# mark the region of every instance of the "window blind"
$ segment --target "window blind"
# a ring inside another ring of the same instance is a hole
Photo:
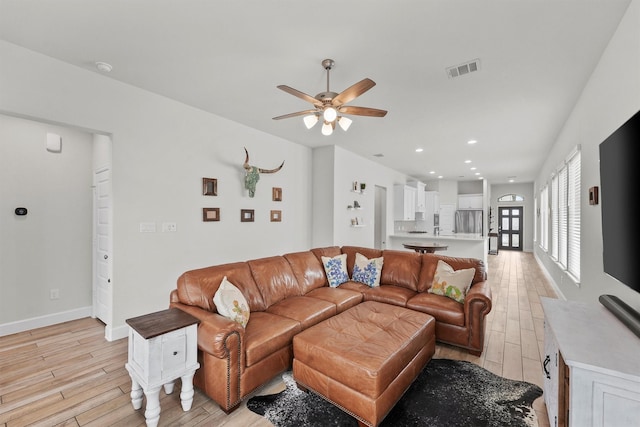
[[[581,196],[581,155],[578,149],[568,162],[568,173],[567,177],[568,181],[568,231],[567,235],[568,241],[568,263],[567,267],[570,274],[580,281],[580,242]]]

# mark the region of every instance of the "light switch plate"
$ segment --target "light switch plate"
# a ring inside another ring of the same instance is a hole
[[[142,233],[155,233],[156,231],[156,223],[154,222],[141,222],[139,225],[139,231]]]

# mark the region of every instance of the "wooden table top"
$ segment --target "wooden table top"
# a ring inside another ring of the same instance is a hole
[[[447,250],[448,246],[449,245],[445,245],[437,243],[417,243],[414,242],[410,243],[403,243],[403,246],[407,249],[411,249],[421,253],[432,253],[439,250]]]

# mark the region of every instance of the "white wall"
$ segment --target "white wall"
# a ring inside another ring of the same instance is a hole
[[[576,287],[547,255],[536,244],[535,254],[545,266],[565,297],[572,300],[596,301],[600,294],[613,294],[618,296],[636,309],[640,310],[640,295],[603,273],[602,246],[601,206],[588,204],[588,187],[599,186],[599,144],[629,118],[640,109],[640,1],[633,0],[580,97],[571,115],[565,124],[535,182],[535,192],[539,191],[550,178],[552,172],[577,144],[581,144],[581,162],[582,166],[581,185],[581,287]]]
[[[0,46],[0,111],[86,129],[112,135],[113,189],[113,327],[117,332],[107,330],[107,335],[120,336],[126,330],[125,320],[133,316],[167,308],[170,294],[180,273],[189,269],[216,264],[308,249],[311,241],[311,177],[312,153],[310,149],[255,130],[97,74],[1,41]],[[279,173],[261,176],[255,198],[249,198],[243,186],[244,145],[248,148],[252,163],[264,168],[274,168],[284,160],[286,165]],[[202,196],[202,177],[218,178],[218,197]],[[222,220],[218,222],[202,222],[202,207],[220,207]],[[240,209],[255,209],[255,223],[240,223]],[[156,222],[158,229],[157,233],[139,233],[139,222]],[[30,293],[14,288],[12,301],[29,302]],[[162,222],[177,222],[177,233],[160,233]],[[272,202],[271,187],[283,188],[283,202]],[[270,209],[282,210],[283,222],[269,222]],[[10,321],[20,320],[25,315],[21,312],[4,319]]]
[[[314,225],[313,247],[334,245],[341,246],[345,245],[375,247],[375,232],[374,223],[376,186],[386,188],[387,199],[386,206],[386,223],[387,235],[393,232],[393,216],[394,184],[403,184],[412,179],[406,175],[354,154],[340,147],[332,145],[314,149]],[[352,185],[354,181],[367,183],[364,195],[352,192]],[[351,218],[356,216],[361,217],[365,223],[364,227],[351,227]],[[347,206],[352,205],[357,200],[361,206],[361,210],[349,210]],[[332,191],[323,190],[323,182],[332,183]],[[331,206],[331,213],[327,212]]]
[[[0,115],[0,325],[22,319],[39,317],[67,311],[90,307],[92,300],[92,135],[78,130],[8,116]],[[58,153],[48,152],[44,146],[48,131],[62,136],[62,151]],[[13,212],[17,206],[29,209],[27,216],[18,216]],[[50,300],[50,290],[58,290],[60,299]]]

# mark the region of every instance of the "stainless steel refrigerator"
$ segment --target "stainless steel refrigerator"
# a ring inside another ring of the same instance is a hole
[[[455,213],[455,233],[482,234],[483,230],[483,210],[457,210]]]

